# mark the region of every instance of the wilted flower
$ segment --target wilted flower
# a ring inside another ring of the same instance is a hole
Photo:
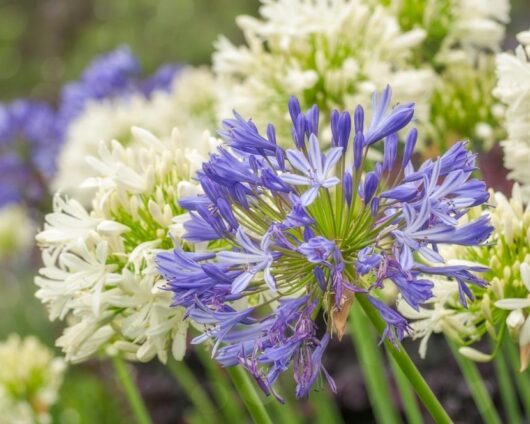
[[[117,350],[129,358],[146,361],[157,355],[161,361],[166,361],[168,350],[178,359],[184,355],[187,324],[183,318],[183,309],[170,307],[171,295],[159,288],[164,284],[154,268],[153,256],[155,251],[174,247],[169,230],[175,225],[178,233],[178,223],[173,220],[184,212],[175,202],[183,195],[197,194],[199,187],[191,179],[204,157],[199,151],[182,147],[181,135],[175,129],[170,139],[160,140],[145,130],[133,128],[134,143],[128,148],[116,141],[101,144],[98,156],[87,159],[98,176],[86,181],[84,185],[97,188],[90,213],[76,200],[56,196],[54,200],[54,212],[47,215],[45,229],[36,236],[42,250],[44,266],[36,280],[38,287],[37,296],[48,306],[51,319],[68,319],[68,327],[56,343],[63,348],[68,360],[81,361],[106,348],[111,354]]]
[[[492,229],[486,216],[460,226],[459,221],[471,207],[484,203],[488,198],[484,183],[472,178],[475,156],[466,150],[465,143],[459,143],[437,160],[429,160],[416,170],[410,162],[418,134],[414,128],[408,133],[402,156],[398,157],[398,132],[408,125],[413,116],[413,104],[404,104],[390,110],[391,92],[388,87],[380,96],[374,95],[371,123],[365,126],[364,109],[359,105],[352,118],[348,112],[331,112],[332,147],[324,152],[319,141],[318,110],[316,105],[304,114],[295,98],[288,103],[293,125],[293,149],[283,150],[272,125],[268,126],[266,135],[260,134],[253,122],[244,120],[240,115],[225,121],[221,134],[225,142],[197,174],[204,194],[181,199],[180,205],[191,212],[184,237],[191,242],[211,242],[208,251],[190,252],[177,248],[174,252],[157,254],[158,268],[173,292],[175,306],[186,307],[189,318],[205,326],[204,334],[195,339],[196,343],[210,339],[215,342],[213,354],[223,366],[242,365],[253,375],[266,393],[273,391],[273,385],[281,373],[293,366],[297,397],[305,396],[322,372],[333,385],[321,363],[322,354],[332,334],[342,337],[350,306],[357,296],[366,296],[388,325],[383,335],[396,344],[410,331],[407,319],[377,299],[376,294],[385,284],[394,284],[407,302],[415,309],[432,297],[431,275],[452,276],[457,279],[463,297],[470,295],[468,284],[485,285],[471,273],[476,268],[446,266],[438,248],[444,244],[481,245],[489,236]],[[384,158],[371,169],[365,159],[369,149],[377,143],[384,144]],[[317,328],[316,318],[322,312],[326,328]],[[347,159],[353,155],[353,166]]]
[[[517,37],[521,45],[516,49],[515,54],[505,53],[499,54],[497,58],[497,72],[498,82],[494,93],[507,107],[505,115],[505,125],[508,137],[502,144],[504,151],[504,165],[511,171],[509,177],[520,182],[524,201],[530,201],[530,63],[529,59],[530,53],[530,31],[520,33]]]
[[[426,305],[418,311],[413,311],[404,304],[400,308],[401,312],[414,320],[411,325],[414,330],[414,337],[423,338],[421,352],[425,356],[428,338],[432,332],[443,332],[466,347],[461,352],[474,359],[483,360],[492,359],[489,355],[479,352],[469,346],[488,333],[494,341],[499,342],[506,329],[519,344],[521,351],[521,365],[524,369],[528,364],[530,349],[530,323],[528,311],[530,307],[530,206],[524,206],[520,188],[516,185],[513,190],[512,199],[507,199],[502,193],[494,193],[492,200],[491,218],[495,228],[491,240],[487,245],[476,247],[452,247],[444,251],[444,256],[451,259],[450,263],[488,268],[484,276],[491,284],[486,287],[471,286],[467,309],[461,305],[457,288],[448,289],[447,281],[437,280],[435,288],[436,296]]]
[[[52,422],[49,413],[50,407],[57,402],[59,389],[62,383],[64,373],[66,366],[62,359],[54,357],[53,352],[32,336],[21,339],[18,335],[14,334],[0,344],[0,391],[0,415],[4,423],[37,423],[42,424]]]

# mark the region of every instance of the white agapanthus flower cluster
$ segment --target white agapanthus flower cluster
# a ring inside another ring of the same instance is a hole
[[[48,410],[58,401],[58,392],[61,385],[66,367],[64,360],[54,356],[52,351],[40,343],[36,338],[32,336],[21,339],[17,334],[11,334],[6,341],[0,342],[0,422],[12,424],[24,424],[33,423],[44,424],[52,422]]]
[[[416,116],[434,156],[448,146],[438,146],[440,138],[452,142],[465,138],[491,145],[497,138],[498,109],[491,94],[494,83],[494,54],[500,50],[511,5],[508,0],[390,0],[261,0],[260,17],[238,16],[237,21],[246,40],[246,45],[236,46],[225,38],[220,38],[213,58],[214,70],[218,83],[218,117],[227,117],[233,107],[252,117],[260,127],[271,121],[287,123],[282,130],[287,133],[289,120],[282,108],[290,95],[298,96],[305,109],[317,103],[325,122],[333,108],[351,109],[359,103],[366,103],[374,90],[381,89],[388,83],[393,87],[396,100],[416,101]]]
[[[498,81],[494,93],[506,106],[505,117],[505,127],[507,134],[507,139],[502,144],[504,151],[504,164],[510,171],[509,177],[521,183],[524,200],[530,202],[530,59],[530,31],[518,33],[517,38],[521,45],[517,47],[515,54],[507,53],[500,53],[497,58],[497,73]]]
[[[461,353],[475,360],[490,360],[491,355],[480,352],[469,346],[487,333],[497,343],[507,331],[519,346],[521,354],[521,368],[526,369],[530,359],[530,205],[524,205],[520,187],[515,185],[510,200],[501,193],[492,193],[491,202],[494,207],[489,211],[495,228],[490,245],[478,247],[455,247],[443,253],[453,258],[447,265],[457,264],[463,262],[490,268],[483,276],[490,283],[486,288],[473,287],[474,300],[468,302],[467,308],[461,305],[459,298],[459,291],[457,282],[441,281],[434,286],[435,297],[417,312],[404,302],[399,302],[399,307],[402,313],[413,321],[412,326],[415,338],[422,338],[420,353],[425,356],[428,340],[432,333],[442,332],[462,345]]]
[[[421,44],[425,37],[425,31],[421,29],[402,31],[396,18],[385,8],[371,5],[365,0],[261,0],[260,17],[240,16],[236,20],[243,32],[247,45],[236,46],[225,38],[220,38],[212,60],[219,87],[219,116],[227,117],[233,107],[244,116],[252,116],[254,121],[261,126],[270,122],[284,122],[285,126],[276,129],[288,133],[289,128],[284,106],[291,95],[297,96],[305,109],[317,103],[325,121],[329,121],[330,111],[335,108],[352,110],[356,105],[369,103],[373,92],[391,84],[396,101],[415,101],[417,116],[427,118],[433,73],[430,67],[411,66],[413,50]]]
[[[86,205],[92,194],[85,190],[79,190],[80,183],[93,175],[93,168],[85,162],[85,157],[97,154],[100,140],[118,139],[123,144],[128,144],[133,141],[130,137],[130,127],[139,126],[148,130],[158,137],[166,137],[174,127],[178,127],[184,139],[192,142],[201,138],[203,129],[216,130],[215,111],[214,80],[210,71],[205,68],[186,68],[177,73],[170,89],[154,91],[148,98],[141,94],[132,94],[126,97],[90,101],[82,113],[68,127],[58,162],[58,172],[52,184],[53,191],[60,191],[74,196]]]
[[[505,25],[510,21],[510,4],[509,0],[449,0],[449,10],[453,20],[453,24],[449,26],[448,33],[444,42],[444,49],[448,50],[453,49],[463,49],[473,53],[477,53],[484,50],[488,50],[492,52],[497,52],[500,48],[505,36]],[[429,0],[428,3],[434,4],[436,0]]]
[[[510,4],[509,0],[427,0],[419,2],[415,0],[393,0],[386,2],[379,0],[370,0],[372,4],[385,4],[400,23],[401,29],[421,28],[427,35],[413,57],[417,64],[430,63],[436,71],[436,78],[431,82],[434,86],[430,107],[430,118],[425,124],[424,132],[428,137],[433,149],[432,155],[436,156],[448,146],[439,144],[441,139],[449,143],[462,139],[470,139],[478,142],[487,148],[501,136],[497,129],[499,117],[499,106],[491,94],[495,83],[494,70],[495,53],[500,51],[505,35],[505,27],[509,20]]]
[[[36,236],[41,247],[44,265],[35,281],[39,288],[36,296],[48,306],[51,319],[67,320],[68,326],[57,342],[69,361],[82,361],[102,350],[109,354],[119,353],[132,360],[146,361],[156,356],[165,363],[170,351],[178,360],[184,355],[187,323],[183,318],[184,310],[171,307],[171,294],[163,289],[164,282],[155,270],[154,253],[159,250],[173,248],[172,228],[178,229],[179,216],[183,213],[178,204],[179,197],[197,193],[198,187],[191,179],[204,160],[209,140],[206,133],[203,151],[183,147],[183,140],[178,130],[173,130],[171,137],[160,139],[143,129],[133,127],[131,143],[127,148],[117,141],[100,144],[99,155],[88,160],[96,176],[86,181],[83,185],[96,188],[90,213],[75,199],[57,195],[54,200],[54,212],[47,215],[45,229]]]
[[[34,244],[34,235],[36,230],[35,225],[28,215],[28,211],[22,205],[16,204],[11,204],[0,209],[0,261],[6,261],[16,257],[23,252],[28,252]]]

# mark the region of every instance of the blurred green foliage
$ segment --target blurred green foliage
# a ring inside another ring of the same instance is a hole
[[[93,57],[123,44],[128,44],[139,57],[145,70],[149,73],[162,63],[173,62],[196,64],[208,63],[213,49],[213,43],[219,34],[225,34],[235,41],[241,37],[234,20],[235,16],[242,13],[255,14],[258,6],[257,0],[38,0],[1,0],[0,8],[0,99],[7,100],[19,96],[31,96],[53,100],[62,82],[76,78]]]

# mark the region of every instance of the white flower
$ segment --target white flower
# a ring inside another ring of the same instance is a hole
[[[505,117],[505,126],[507,133],[507,139],[502,144],[504,151],[504,165],[511,171],[509,177],[522,183],[523,198],[526,202],[530,201],[530,63],[529,59],[530,47],[530,31],[518,34],[518,39],[522,44],[515,50],[515,55],[510,53],[502,53],[497,56],[497,73],[498,81],[494,93],[506,106]]]
[[[216,130],[214,87],[213,75],[205,68],[187,68],[176,75],[171,87],[168,91],[155,91],[148,99],[138,93],[125,98],[94,100],[87,104],[82,114],[71,123],[67,130],[64,144],[58,160],[58,172],[52,184],[53,189],[74,196],[85,205],[89,205],[93,191],[80,187],[82,182],[95,175],[93,167],[85,161],[87,157],[97,155],[100,142],[118,139],[122,145],[127,145],[134,142],[135,138],[131,136],[130,127],[139,126],[148,130],[158,137],[167,137],[175,126],[182,132],[181,147],[195,147],[196,140],[200,138],[204,130]]]
[[[461,0],[452,2],[452,12],[455,22],[450,28],[446,41],[447,45],[453,49],[455,45],[459,48],[478,51],[486,49],[495,52],[499,50],[505,35],[505,26],[510,20],[510,4],[509,0]]]
[[[29,217],[26,209],[22,205],[12,204],[4,207],[0,209],[0,261],[9,260],[19,255],[29,251],[33,245],[33,238],[36,231],[35,225]]]
[[[55,358],[51,350],[44,346],[34,337],[30,336],[22,340],[17,334],[11,334],[6,341],[0,343],[0,411],[0,421],[5,423],[24,424],[33,423],[46,424],[52,422],[48,410],[58,401],[58,394],[66,367],[64,361],[60,358]]]
[[[247,45],[237,47],[224,38],[218,40],[213,58],[214,68],[219,86],[219,117],[228,117],[233,109],[250,117],[261,126],[271,122],[284,122],[283,128],[279,128],[281,134],[288,133],[289,126],[284,107],[290,95],[298,96],[304,109],[318,103],[324,120],[328,120],[332,108],[351,109],[359,103],[369,102],[373,91],[391,84],[397,101],[416,101],[420,117],[426,118],[433,75],[430,66],[418,67],[411,64],[413,49],[423,41],[426,33],[420,29],[402,31],[396,18],[380,6],[372,7],[363,0],[261,0],[260,19],[247,16],[239,16],[237,22],[244,34]]]
[[[171,294],[162,287],[166,284],[156,271],[154,259],[156,251],[174,248],[170,234],[175,222],[183,212],[178,205],[179,196],[198,192],[199,188],[192,178],[201,165],[206,151],[217,142],[206,134],[197,146],[202,150],[187,148],[179,131],[173,130],[170,137],[161,139],[144,129],[133,127],[131,144],[127,147],[116,141],[100,144],[98,157],[92,157],[87,161],[94,169],[93,176],[83,184],[95,190],[90,213],[78,201],[57,196],[54,202],[54,212],[47,216],[45,229],[36,237],[41,247],[44,265],[35,281],[39,288],[37,295],[49,308],[50,318],[66,320],[68,326],[57,342],[69,361],[83,361],[100,352],[123,355],[132,360],[148,361],[156,356],[165,363],[169,351],[179,360],[185,353],[187,323],[182,309],[171,307]]]

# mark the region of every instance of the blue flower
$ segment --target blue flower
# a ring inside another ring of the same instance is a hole
[[[9,104],[0,104],[0,165],[2,169],[2,175],[0,179],[0,207],[13,203],[22,203],[33,212],[37,212],[45,206],[48,199],[48,185],[56,170],[56,161],[60,146],[55,123],[55,114],[51,107],[44,103],[26,100],[18,100]]]
[[[171,64],[164,65],[156,71],[154,75],[144,80],[138,59],[127,46],[123,46],[95,58],[84,70],[79,80],[67,83],[61,90],[58,118],[58,129],[63,137],[70,122],[82,113],[89,101],[98,101],[111,98],[125,98],[133,94],[141,94],[148,98],[155,90],[169,90],[175,77],[181,70],[182,66]]]
[[[334,386],[321,364],[322,355],[333,333],[341,336],[349,309],[357,296],[366,296],[387,325],[382,338],[388,338],[397,346],[410,329],[405,318],[376,298],[378,291],[388,284],[394,285],[407,303],[415,309],[432,298],[431,275],[443,275],[458,280],[464,297],[469,295],[468,284],[482,284],[473,273],[483,269],[446,266],[438,248],[440,244],[480,245],[486,241],[492,229],[486,217],[461,225],[461,221],[471,207],[482,204],[489,199],[484,184],[471,178],[475,158],[461,142],[438,159],[428,161],[416,170],[411,161],[418,134],[415,128],[408,133],[402,161],[398,162],[398,132],[412,120],[413,104],[389,109],[391,90],[387,87],[379,100],[375,94],[372,123],[365,129],[363,107],[356,107],[353,118],[346,112],[333,112],[331,116],[332,146],[325,154],[319,142],[317,107],[302,113],[298,100],[291,98],[288,107],[292,122],[293,149],[284,150],[277,142],[274,127],[269,125],[266,136],[261,134],[253,123],[236,114],[234,119],[225,121],[221,134],[225,142],[203,167],[197,178],[205,192],[194,199],[184,198],[180,205],[191,212],[184,238],[190,241],[211,241],[206,255],[179,250],[158,255],[159,269],[174,294],[174,304],[187,308],[190,317],[207,326],[199,340],[212,339],[217,348],[214,357],[224,366],[243,366],[266,393],[280,398],[273,387],[280,374],[293,368],[297,397],[305,396],[320,374]],[[371,166],[367,160],[369,148],[379,142],[385,143],[383,162]],[[353,143],[349,143],[353,119]],[[347,159],[353,152],[353,165]]]
[[[322,154],[316,136],[312,133],[309,139],[309,154],[307,158],[301,151],[291,149],[287,150],[287,158],[291,164],[299,173],[284,172],[279,176],[285,183],[293,185],[303,185],[311,187],[301,195],[300,204],[305,207],[309,206],[316,198],[321,188],[330,188],[336,185],[341,181],[336,176],[328,177],[329,173],[341,157],[343,149],[342,147],[331,148],[327,154]]]

